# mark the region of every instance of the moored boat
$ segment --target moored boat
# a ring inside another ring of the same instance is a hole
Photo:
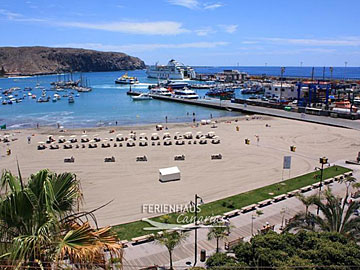
[[[131,96],[134,101],[149,100],[150,100],[153,98],[149,95],[151,94],[146,93],[142,93],[142,94],[135,96]]]

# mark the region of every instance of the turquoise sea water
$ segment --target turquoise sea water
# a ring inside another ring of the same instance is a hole
[[[125,95],[130,86],[117,85],[113,83],[115,79],[126,72],[107,72],[83,73],[82,76],[87,78],[93,88],[93,92],[85,93],[80,93],[80,96],[75,98],[75,104],[69,104],[67,98],[63,98],[55,103],[51,102],[45,103],[37,103],[35,99],[27,98],[21,103],[15,103],[11,105],[0,105],[0,125],[7,124],[7,128],[26,128],[35,127],[37,123],[41,126],[54,126],[58,123],[67,128],[115,125],[116,120],[119,125],[132,125],[164,122],[166,115],[169,122],[192,122],[194,112],[197,120],[213,117],[235,116],[240,113],[219,110],[171,102],[166,102],[157,100],[143,101],[133,101],[130,96]],[[0,79],[0,88],[5,89],[13,87],[32,87],[31,93],[41,97],[41,89],[35,89],[36,83],[50,90],[50,82],[58,80],[58,75],[43,76],[22,78],[6,78]],[[197,72],[216,72],[226,69],[238,69],[253,74],[279,75],[280,71],[279,67],[206,67],[196,68]],[[157,83],[157,79],[148,79],[144,70],[128,71],[128,75],[138,77],[141,83],[133,87],[134,90],[147,91],[148,85]],[[311,76],[311,68],[287,68],[286,75],[291,76]],[[360,78],[360,68],[346,68],[347,78]],[[333,76],[341,78],[344,68],[335,68]],[[322,77],[322,68],[316,68],[315,75]],[[206,90],[198,90],[197,93],[201,96],[205,96]],[[20,98],[27,91],[17,91]],[[47,91],[47,95],[52,97],[55,91]],[[74,74],[74,79],[78,79],[81,74]],[[236,92],[237,97],[241,96],[239,88]],[[61,96],[65,92],[59,92]]]

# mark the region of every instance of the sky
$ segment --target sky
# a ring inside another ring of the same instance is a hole
[[[166,63],[173,58],[188,65],[227,66],[360,66],[360,21],[359,16],[360,0],[141,0],[0,0],[0,46],[35,46],[72,47],[121,52],[141,58],[147,64]]]

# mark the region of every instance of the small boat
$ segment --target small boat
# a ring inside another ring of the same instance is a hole
[[[181,90],[176,90],[174,91],[175,97],[187,99],[198,99],[199,97],[193,90],[185,89]]]
[[[115,82],[117,84],[135,84],[139,83],[138,79],[135,77],[128,76],[127,73],[122,76],[116,79]]]
[[[134,101],[146,100],[150,100],[153,98],[147,93],[143,93],[137,96],[131,96]]]
[[[68,99],[68,103],[71,104],[75,102],[73,96],[69,96]]]
[[[52,100],[52,102],[57,102],[57,98],[54,97]]]
[[[3,105],[7,105],[7,101],[5,100],[3,100],[2,103]]]
[[[155,87],[157,88],[152,88],[150,92],[152,94],[164,96],[169,96],[169,98],[172,94],[168,89],[161,87]]]

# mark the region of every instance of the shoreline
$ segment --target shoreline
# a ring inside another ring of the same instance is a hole
[[[70,131],[74,131],[76,132],[85,130],[88,131],[96,131],[96,130],[100,131],[111,129],[119,130],[142,129],[149,129],[159,124],[160,125],[166,126],[174,128],[175,127],[183,127],[194,126],[192,121],[188,122],[181,121],[177,122],[167,122],[169,123],[161,122],[145,123],[141,123],[130,125],[112,125],[113,122],[110,121],[111,125],[103,126],[94,126],[86,127],[74,126],[64,127],[63,130]],[[12,132],[21,131],[35,131],[41,134],[46,134],[40,131],[48,132],[50,131],[56,134],[60,135],[64,135],[64,132],[62,132],[56,127],[56,123],[53,124],[45,125],[38,128],[34,127],[8,128],[2,131],[6,132],[7,131],[14,131]],[[246,115],[239,112],[239,116],[231,116],[217,117],[208,120],[220,122],[237,120],[235,119],[240,118],[246,118]],[[202,119],[195,122],[200,125],[200,121],[205,119]],[[253,115],[249,113],[249,115]],[[36,126],[36,124],[33,125]]]

